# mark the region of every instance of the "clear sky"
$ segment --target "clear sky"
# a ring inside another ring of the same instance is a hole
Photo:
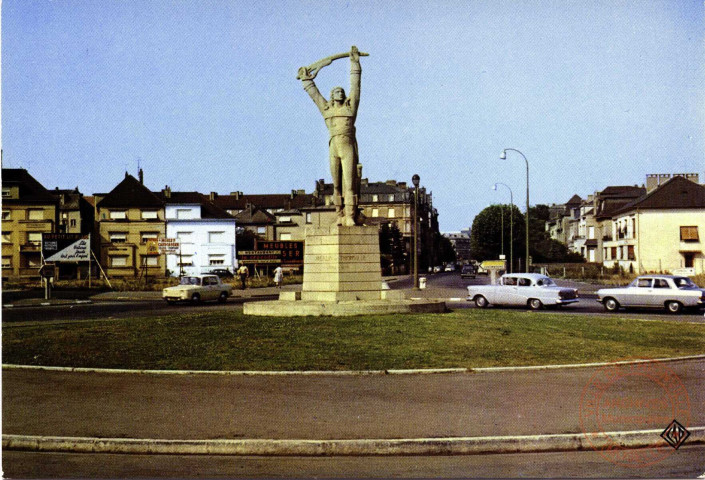
[[[498,160],[503,147],[519,148],[529,159],[531,203],[563,203],[576,193],[583,197],[609,185],[643,184],[647,173],[697,172],[705,181],[704,10],[703,0],[590,0],[360,1],[128,0],[2,0],[2,129],[3,167],[23,167],[48,188],[79,188],[85,194],[109,191],[140,163],[148,188],[206,192],[284,193],[296,188],[312,192],[316,178],[331,180],[326,158],[328,135],[322,117],[295,77],[298,68],[356,45],[371,56],[362,58],[362,96],[356,127],[363,175],[372,181],[409,180],[415,172],[434,197],[442,232],[469,227],[475,215],[492,203],[508,202],[508,190],[492,191],[495,181],[510,185],[516,203],[525,210],[525,164],[520,155],[509,151],[507,160]],[[326,97],[334,85],[349,86],[349,61],[344,58],[321,70],[315,81]]]

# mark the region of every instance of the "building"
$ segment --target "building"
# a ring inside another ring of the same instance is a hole
[[[42,265],[41,247],[42,233],[56,233],[59,220],[59,199],[36,180],[24,169],[2,169],[2,278],[16,280],[39,277],[39,269]]]
[[[449,240],[455,251],[457,262],[463,264],[468,263],[472,259],[471,254],[470,229],[466,230],[462,230],[459,232],[453,232],[442,234]]]
[[[234,217],[216,205],[207,197],[197,192],[173,192],[167,187],[156,195],[163,201],[165,206],[166,238],[177,238],[180,242],[180,253],[166,255],[167,274],[173,276],[207,273],[215,269],[227,269],[234,273],[237,267],[236,252],[236,221]]]
[[[143,185],[142,171],[140,170],[140,181],[127,173],[124,178],[109,194],[96,194],[96,216],[100,262],[108,277],[121,277],[164,276],[166,269],[166,264],[163,256],[154,250],[154,240],[166,234],[165,201]]]
[[[649,192],[612,213],[609,237],[603,244],[604,265],[608,267],[619,267],[626,271],[638,273],[653,272],[671,272],[685,268],[691,274],[705,273],[705,245],[702,234],[705,230],[705,187],[687,179],[683,176],[673,176]]]

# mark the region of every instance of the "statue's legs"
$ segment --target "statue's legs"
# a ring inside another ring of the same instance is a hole
[[[356,224],[357,208],[358,199],[356,198],[355,191],[357,163],[354,141],[354,139],[347,136],[336,136],[331,139],[331,169],[333,169],[333,149],[335,154],[339,159],[337,163],[340,174],[340,190],[343,196],[344,214],[343,225],[348,226],[353,226]],[[334,175],[334,191],[336,182]]]
[[[343,200],[341,184],[342,184],[342,176],[340,159],[337,154],[332,140],[331,138],[330,152],[329,156],[330,168],[333,181],[333,200],[336,210],[337,224],[342,226],[344,217],[343,204]]]

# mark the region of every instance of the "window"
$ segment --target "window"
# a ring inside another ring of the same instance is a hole
[[[177,209],[176,214],[176,218],[179,219],[188,219],[192,218],[191,211],[191,209]]]
[[[159,256],[153,255],[147,255],[149,256],[144,256],[143,255],[141,264],[144,266],[152,267],[153,266],[159,266]]]
[[[40,232],[28,232],[27,235],[27,243],[38,246],[41,245],[42,237],[42,233]]]
[[[225,241],[225,232],[221,231],[216,231],[212,232],[208,232],[208,239],[209,243],[224,243]]]
[[[125,210],[111,210],[109,213],[111,221],[112,220],[123,220],[127,218],[127,215]]]
[[[27,260],[27,267],[30,268],[37,268],[41,267],[42,264],[41,259],[39,256],[35,257],[34,256],[32,257],[28,257]]]
[[[652,284],[652,279],[648,278],[640,278],[642,279],[638,279],[637,286],[637,287],[642,288],[650,288]]]
[[[292,238],[292,237],[291,233],[281,233],[280,236],[280,240],[287,241],[291,240]]]
[[[9,210],[3,210],[2,213],[2,221],[7,221],[11,220],[11,211]]]
[[[109,232],[109,238],[111,243],[126,243],[127,239],[127,232]]]
[[[510,286],[516,285],[516,279],[512,277],[505,277],[503,280],[503,285],[512,285]]]
[[[127,266],[127,261],[128,257],[126,256],[111,256],[110,259],[110,263],[112,267],[122,267]]]
[[[668,283],[665,279],[654,279],[654,288],[670,288],[669,284]]]
[[[70,227],[76,227],[77,224],[76,219],[70,219]]]
[[[2,242],[3,244],[12,243],[12,232],[2,232]]]
[[[154,210],[143,210],[142,213],[142,218],[143,220],[147,220],[158,219],[158,212]]]
[[[225,255],[221,254],[211,254],[213,255],[209,255],[209,265],[213,266],[218,265],[224,265],[225,261]]]
[[[5,198],[10,198],[12,195],[12,193],[10,189],[7,189],[3,188],[2,191],[2,197]]]
[[[388,218],[394,218],[396,216],[395,213],[395,208],[389,208],[388,211]]]
[[[379,198],[377,194],[373,194],[372,197],[372,201],[374,202],[378,202],[379,200]]]
[[[590,226],[589,228],[588,226],[588,239],[594,239],[595,237],[595,228],[594,226]]]
[[[684,258],[684,267],[687,268],[693,268],[694,266],[694,260],[695,254],[692,252],[688,252],[682,254]]]
[[[630,260],[635,260],[635,253],[634,246],[630,245],[626,248],[628,249],[627,254],[627,258]]]
[[[8,256],[3,256],[2,259],[2,267],[3,269],[12,267],[12,257]]]
[[[289,223],[292,221],[291,216],[280,216],[279,218],[279,222],[282,223]]]
[[[617,247],[611,247],[611,253],[610,258],[612,259],[616,259],[617,257]]]
[[[257,233],[260,234],[266,234],[266,227],[257,227]]]
[[[177,240],[178,238],[181,244],[191,243],[191,236],[193,232],[177,232],[176,234]]]
[[[179,265],[182,266],[193,266],[193,260],[191,255],[183,255],[180,257],[180,261]]]
[[[631,225],[632,229],[631,234],[631,238],[636,238],[636,220],[637,219],[633,218],[631,220]]]
[[[531,285],[531,281],[527,278],[519,278],[518,281],[518,285],[521,286],[529,286]]]
[[[379,217],[379,209],[377,208],[373,208],[372,211],[372,217]]]
[[[394,202],[394,194],[389,194],[388,197],[388,201],[390,202]]]
[[[696,226],[680,226],[680,240],[684,242],[699,242],[698,227]]]
[[[148,242],[150,240],[157,240],[158,238],[158,232],[141,232],[140,239],[141,243],[144,244]]]
[[[306,212],[306,220],[305,220],[307,224],[311,224],[312,222],[312,215],[309,211],[307,214]]]
[[[34,221],[43,220],[44,218],[44,211],[40,209],[30,209],[28,210],[27,219],[30,220],[36,220]]]

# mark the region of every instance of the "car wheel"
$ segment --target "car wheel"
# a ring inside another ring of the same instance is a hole
[[[221,292],[220,296],[219,294],[218,302],[221,303],[225,303],[228,297],[227,293],[225,292]]]
[[[533,310],[539,310],[541,309],[543,305],[541,301],[538,299],[530,299],[528,303],[530,308]]]
[[[666,308],[669,313],[676,314],[681,312],[683,308],[683,306],[680,302],[676,301],[670,301],[666,303]]]
[[[191,300],[193,304],[197,304],[200,303],[201,299],[200,294],[196,293],[194,293],[191,298]]]
[[[477,307],[481,308],[485,308],[487,307],[489,303],[485,297],[480,295],[475,298],[475,303]]]
[[[615,299],[611,298],[606,298],[603,304],[606,311],[611,312],[615,312],[619,309],[620,305],[619,304]]]

